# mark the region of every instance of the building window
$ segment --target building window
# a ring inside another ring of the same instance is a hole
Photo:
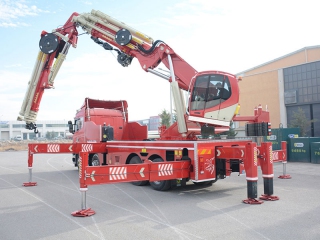
[[[295,90],[287,90],[289,91],[285,91],[284,94],[284,98],[285,98],[284,100],[285,104],[290,104],[297,103],[297,91]]]
[[[64,127],[64,128],[69,126],[66,124],[46,124],[46,127],[50,128],[51,127]]]
[[[303,110],[308,120],[314,119],[319,122],[320,112],[320,69],[320,61],[304,64],[297,66],[290,67],[283,70],[284,82],[284,101],[286,106],[288,125],[289,126],[294,112],[298,111],[299,107]],[[307,132],[307,136],[314,137],[318,137],[320,133],[320,128],[319,124],[315,123],[311,123],[309,128]]]
[[[0,128],[9,128],[9,124],[0,124]]]
[[[83,124],[84,118],[82,117],[78,118],[80,119],[76,119],[76,124],[75,131],[79,131],[83,126]]]
[[[285,105],[292,104],[299,104],[314,103],[318,101],[318,96],[320,93],[320,61],[318,62],[309,63],[297,66],[290,67],[283,70],[284,76]]]
[[[25,124],[12,124],[12,127],[15,128],[25,128]]]

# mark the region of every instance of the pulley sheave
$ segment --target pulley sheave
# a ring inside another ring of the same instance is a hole
[[[119,45],[124,46],[122,45],[126,45],[131,42],[132,36],[129,30],[125,29],[122,29],[118,31],[115,36],[115,40]]]
[[[51,53],[56,51],[59,45],[58,37],[55,34],[51,33],[47,33],[40,39],[39,43],[39,47],[42,52],[46,54],[51,54]]]

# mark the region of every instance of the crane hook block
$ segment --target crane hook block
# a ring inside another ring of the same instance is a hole
[[[120,54],[119,52],[117,59],[120,64],[124,67],[126,67],[130,65],[132,61],[132,57],[122,52]]]
[[[56,35],[52,33],[47,33],[40,39],[39,43],[39,47],[42,52],[46,54],[51,54],[51,53],[56,51],[59,45],[59,43],[58,39]]]
[[[115,41],[121,46],[126,45],[131,41],[132,37],[132,36],[129,30],[125,29],[121,29],[116,33],[115,37]]]

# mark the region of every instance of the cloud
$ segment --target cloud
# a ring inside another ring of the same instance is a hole
[[[0,85],[0,94],[4,94],[8,92],[17,92],[21,90],[21,88],[26,88],[27,85],[30,77],[29,73],[25,73],[16,71],[15,70],[9,71],[11,70],[5,70],[7,71],[0,70],[0,80],[1,78]]]
[[[82,2],[86,5],[92,5],[92,2],[88,1],[84,1]]]
[[[212,70],[219,70],[229,72],[235,74],[239,72],[261,64],[307,46],[317,45],[320,33],[314,30],[315,25],[313,23],[317,21],[317,10],[314,1],[307,0],[302,4],[297,2],[290,4],[290,10],[285,2],[271,0],[262,4],[257,1],[222,1],[190,0],[179,4],[171,5],[166,12],[161,18],[154,33],[172,33],[167,38],[161,37],[174,51],[192,65],[197,71]]]
[[[29,6],[23,1],[22,0],[18,1],[0,0],[0,27],[12,27],[25,26],[29,26],[29,25],[23,22],[17,21],[17,19],[18,19],[29,16],[35,16],[39,14],[37,13],[48,12],[38,8],[36,5]]]
[[[15,120],[19,113],[20,109],[27,85],[29,78],[28,74],[19,73],[14,71],[0,71],[0,112],[2,116],[2,119],[7,120]]]
[[[158,115],[162,109],[170,110],[170,85],[167,81],[143,70],[138,61],[134,59],[131,66],[123,68],[112,55],[103,51],[95,54],[89,53],[80,54],[76,56],[70,54],[63,65],[55,80],[54,89],[45,89],[37,118],[39,120],[59,120],[63,119],[70,120],[74,117],[75,112],[81,105],[86,97],[97,99],[110,100],[127,100],[129,107],[129,121],[144,119]],[[25,93],[27,89],[27,85],[32,72],[24,73],[15,72],[9,65],[6,71],[0,71],[0,78],[6,81],[0,81],[0,111],[5,113],[3,119],[10,120],[14,120],[18,115]]]
[[[170,96],[170,86],[167,81],[143,70],[135,58],[129,67],[122,67],[112,55],[103,52],[94,54],[84,54],[76,58],[68,58],[61,69],[59,75],[55,81],[55,89],[45,92],[38,119],[48,118],[46,114],[50,114],[46,109],[55,109],[55,106],[63,106],[68,109],[69,115],[73,116],[76,109],[80,107],[83,102],[85,97],[107,100],[127,100],[129,107],[129,119],[134,120],[143,119],[158,115],[164,108],[169,110]]]
[[[13,68],[20,67],[18,68],[22,67],[22,64],[18,63],[17,64],[7,65],[3,67],[8,68]]]

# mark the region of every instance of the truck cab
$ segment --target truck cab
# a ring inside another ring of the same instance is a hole
[[[81,108],[77,111],[74,119],[74,123],[71,121],[68,122],[69,126],[69,132],[73,134],[73,143],[94,143],[125,140],[130,141],[139,141],[147,139],[148,135],[148,131],[147,126],[144,126],[136,122],[129,122],[128,119],[128,110],[127,112],[128,105],[127,101],[123,100],[113,101],[99,100],[86,98]],[[104,160],[106,158],[100,154],[95,154],[93,153],[89,155],[89,165],[97,165],[106,164]],[[74,154],[73,159],[75,166],[77,166],[78,158],[78,154]]]

